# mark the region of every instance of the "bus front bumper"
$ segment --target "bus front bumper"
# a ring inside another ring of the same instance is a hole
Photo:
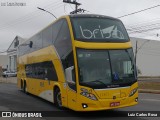
[[[89,98],[78,99],[77,104],[78,102],[78,106],[73,110],[78,111],[96,111],[103,110],[114,109],[119,108],[132,106],[138,104],[138,93],[133,96],[131,97],[122,98],[118,98],[114,100],[112,99],[99,99],[96,101],[88,99]]]

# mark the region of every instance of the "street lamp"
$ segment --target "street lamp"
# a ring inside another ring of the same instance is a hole
[[[56,18],[57,20],[57,17],[52,13],[42,8],[38,7],[37,6],[38,9],[46,12],[50,14]]]

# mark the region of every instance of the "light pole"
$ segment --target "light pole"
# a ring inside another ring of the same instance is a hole
[[[37,6],[38,9],[46,12],[50,14],[56,18],[57,20],[57,17],[52,13],[42,8],[38,7]]]

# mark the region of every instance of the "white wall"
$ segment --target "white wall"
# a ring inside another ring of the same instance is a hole
[[[140,70],[141,70],[142,74],[142,75],[147,76],[160,76],[160,41],[150,40],[149,41],[145,39],[131,38],[131,43],[132,41],[134,51],[135,51],[136,45],[136,40],[138,40],[138,48],[141,47],[141,49],[139,49],[137,56],[137,65]]]
[[[15,52],[8,54],[8,71],[14,71],[12,72],[16,71],[17,67],[17,59],[16,50]]]
[[[7,62],[8,64],[7,59],[7,55],[0,55],[0,66],[2,66],[2,68],[7,68]]]

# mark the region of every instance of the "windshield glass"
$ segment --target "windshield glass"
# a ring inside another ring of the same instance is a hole
[[[133,53],[132,49],[122,50],[91,50],[77,49],[78,64],[79,70],[79,81],[80,85],[92,87],[90,88],[110,88],[119,87],[128,86],[132,84],[136,81],[135,74],[133,58]]]
[[[100,42],[101,41],[107,41],[118,42],[116,41],[124,42],[129,41],[128,35],[124,27],[124,26],[121,21],[113,19],[101,18],[72,18],[72,22],[74,31],[74,35],[76,40],[85,41],[93,42],[96,41]]]

